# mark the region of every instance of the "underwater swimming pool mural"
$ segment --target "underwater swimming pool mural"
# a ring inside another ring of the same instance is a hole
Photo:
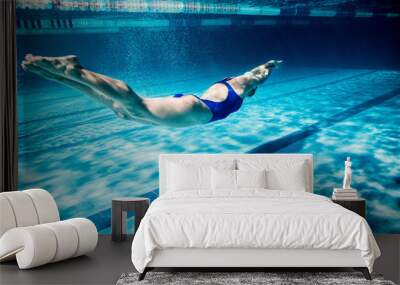
[[[111,198],[121,196],[144,196],[154,199],[158,194],[158,154],[163,153],[244,153],[302,152],[315,154],[315,192],[330,197],[333,188],[341,185],[344,158],[351,155],[353,163],[353,185],[367,201],[367,219],[375,233],[400,233],[400,111],[400,34],[400,6],[394,1],[385,1],[384,5],[378,1],[302,1],[302,5],[284,1],[209,1],[47,0],[35,1],[19,0],[17,42],[18,54],[19,168],[19,188],[41,187],[50,191],[58,203],[62,217],[85,216],[93,220],[100,231],[109,232]]]

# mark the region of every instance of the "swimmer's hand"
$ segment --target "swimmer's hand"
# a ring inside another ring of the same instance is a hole
[[[267,68],[278,68],[283,62],[283,60],[271,60],[267,62],[266,65]]]

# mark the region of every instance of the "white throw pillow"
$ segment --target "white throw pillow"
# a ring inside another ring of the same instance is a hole
[[[265,169],[259,170],[250,170],[248,171],[244,170],[240,170],[218,169],[212,168],[211,173],[211,186],[214,191],[229,191],[238,190],[244,188],[267,188],[267,178]]]
[[[236,189],[236,170],[224,169],[220,169],[212,168],[211,173],[211,182],[212,186],[211,187],[214,191],[223,190],[231,191]]]
[[[243,188],[267,188],[267,171],[264,169],[260,170],[236,170],[237,180],[237,187],[238,189]]]
[[[267,169],[267,188],[275,190],[302,191],[306,191],[310,182],[308,180],[309,173],[308,172],[308,165],[306,160],[294,160],[284,159],[273,161],[242,159],[238,159],[238,170],[258,170]]]
[[[185,191],[194,190],[211,189],[211,181],[210,174],[211,167],[192,166],[188,167],[184,165],[180,164],[170,163],[168,166],[168,177],[167,184],[169,191]]]
[[[302,163],[279,165],[272,169],[268,170],[267,174],[268,188],[271,189],[278,190],[301,191],[305,192],[307,188],[306,171],[306,165],[304,161]]]
[[[193,161],[189,159],[177,159],[169,162],[166,165],[166,174],[167,172],[166,181],[167,191],[188,191],[192,190],[203,191],[211,191],[211,168],[220,169],[235,169],[236,164],[236,160],[212,160],[206,159]]]

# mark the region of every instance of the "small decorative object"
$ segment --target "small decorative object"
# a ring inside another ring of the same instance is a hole
[[[351,188],[352,172],[351,165],[352,165],[350,156],[349,158],[348,156],[345,162],[345,166],[343,184],[343,188],[334,188],[334,191],[332,197],[335,200],[354,200],[358,199],[357,191],[355,189]]]
[[[343,189],[352,189],[351,187],[352,171],[351,167],[352,163],[351,162],[351,158],[349,157],[348,156],[345,162],[344,180],[343,181]]]

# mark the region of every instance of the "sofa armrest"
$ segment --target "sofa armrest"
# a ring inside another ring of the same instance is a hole
[[[98,239],[97,230],[95,226],[90,220],[82,218],[77,218],[68,220],[26,227],[20,227],[11,229],[4,234],[0,239],[0,261],[10,260],[16,257],[18,265],[20,269],[26,269],[36,267],[45,264],[83,255],[95,249]]]

